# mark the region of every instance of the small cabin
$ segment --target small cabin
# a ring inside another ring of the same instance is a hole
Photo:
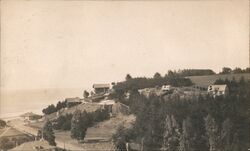
[[[217,96],[224,96],[228,95],[229,91],[228,86],[226,85],[209,85],[208,88],[208,93],[214,96],[214,97]]]
[[[82,100],[78,97],[74,97],[76,98],[66,98],[65,100],[68,108],[82,103]]]
[[[171,90],[171,86],[169,85],[163,85],[161,89],[163,91],[170,91]]]
[[[93,88],[96,94],[106,93],[109,92],[110,88],[110,84],[95,84],[94,83]]]

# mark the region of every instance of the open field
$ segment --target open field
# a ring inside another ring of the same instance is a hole
[[[27,126],[37,129],[42,129],[42,128],[45,123],[45,121],[40,121],[36,122],[27,124]]]
[[[129,127],[135,120],[135,116],[133,115],[126,116],[124,115],[119,115],[115,117],[114,117],[99,123],[96,125],[92,127],[88,128],[86,133],[85,140],[105,140],[110,141],[112,137],[112,136],[116,131],[119,126]]]
[[[0,137],[10,137],[15,136],[24,135],[26,134],[19,132],[21,131],[17,131],[16,129],[9,127],[5,128],[5,131],[0,134]]]
[[[96,125],[87,129],[86,135],[83,143],[78,143],[78,141],[74,139],[72,139],[70,135],[70,131],[55,131],[56,141],[58,147],[69,149],[80,150],[78,149],[91,150],[110,150],[114,149],[114,145],[112,143],[112,136],[116,131],[117,128],[121,125],[127,127],[131,126],[131,123],[135,120],[135,116],[133,115],[125,116],[127,115],[119,115],[117,116],[112,118],[96,124]]]
[[[207,87],[212,84],[218,79],[226,79],[226,78],[230,80],[232,80],[234,78],[238,81],[242,77],[244,77],[245,80],[250,80],[250,73],[244,73],[240,74],[220,74],[204,76],[190,76],[186,78],[192,79],[190,80],[196,85],[202,87]]]

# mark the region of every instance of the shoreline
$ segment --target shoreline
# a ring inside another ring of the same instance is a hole
[[[43,114],[41,110],[43,109],[33,109],[29,110],[16,112],[4,113],[2,114],[1,112],[0,119],[7,120],[5,121],[13,119],[20,118],[20,115],[28,112],[32,112],[40,115],[44,115]]]

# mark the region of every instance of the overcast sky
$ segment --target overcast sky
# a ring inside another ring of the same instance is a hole
[[[189,1],[136,1],[132,2],[126,1],[64,1],[57,0],[51,1],[37,0],[33,1],[13,0],[2,0],[1,6],[1,87],[5,89],[63,88],[74,88],[89,87],[94,83],[103,83],[123,80],[128,72],[133,76],[153,76],[154,72],[159,72],[163,75],[170,69],[199,68],[210,68],[217,72],[224,66],[244,68],[248,66],[249,38],[249,6],[247,0],[225,0],[201,1],[197,0]]]

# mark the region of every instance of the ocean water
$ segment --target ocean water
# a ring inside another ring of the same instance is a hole
[[[84,89],[78,88],[80,89],[23,89],[15,90],[11,89],[7,90],[1,90],[0,111],[0,118],[9,118],[18,116],[21,114],[28,112],[33,112],[38,114],[42,114],[42,109],[46,107],[51,104],[55,104],[55,106],[57,102],[65,100],[65,98],[79,97],[82,98],[82,96]]]

